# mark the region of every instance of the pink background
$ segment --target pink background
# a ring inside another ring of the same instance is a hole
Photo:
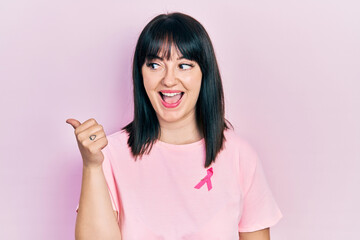
[[[107,134],[115,132],[131,120],[133,111],[131,77],[132,56],[137,38],[145,24],[158,14],[168,11],[182,11],[198,19],[206,28],[214,44],[223,80],[226,103],[226,116],[233,124],[237,133],[248,139],[258,152],[262,160],[270,186],[284,215],[283,219],[271,229],[272,239],[288,240],[321,239],[358,239],[360,184],[360,4],[354,0],[291,1],[287,0],[265,1],[159,1],[81,1],[9,0],[0,2],[0,68],[1,90],[0,186],[1,190],[0,239],[62,239],[74,239],[75,211],[80,192],[82,160],[76,142],[73,128],[65,122],[67,118],[75,118],[82,122],[92,117],[103,125]]]

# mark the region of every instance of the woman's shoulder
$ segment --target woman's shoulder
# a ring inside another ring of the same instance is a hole
[[[108,145],[112,146],[110,147],[116,147],[114,146],[121,147],[125,147],[127,146],[128,134],[125,130],[119,130],[117,131],[116,131],[107,135]]]
[[[108,141],[108,143],[105,148],[103,148],[104,153],[108,155],[110,157],[109,160],[115,166],[121,162],[124,162],[125,159],[130,158],[131,158],[131,150],[128,146],[127,142],[128,136],[126,131],[124,130],[120,130],[111,133],[106,136]]]
[[[248,142],[246,138],[242,135],[236,132],[232,129],[225,129],[224,134],[225,137],[227,142],[232,143],[238,145],[244,145],[248,144]]]
[[[246,154],[255,153],[255,151],[249,140],[244,136],[236,132],[232,129],[227,129],[224,131],[224,135],[226,139],[227,144],[238,149],[241,155],[242,154]]]

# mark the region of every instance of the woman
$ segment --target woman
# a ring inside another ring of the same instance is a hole
[[[216,59],[211,41],[204,27],[195,19],[187,15],[176,12],[157,16],[148,23],[140,34],[135,51],[133,63],[134,120],[117,132],[106,137],[102,126],[92,118],[82,123],[72,118],[65,121],[74,127],[78,144],[83,160],[83,173],[81,193],[76,224],[76,239],[122,239],[127,240],[148,239],[207,239],[233,240],[237,239],[260,240],[270,239],[269,227],[275,225],[282,216],[269,188],[260,162],[254,149],[228,126],[224,117],[224,101],[222,83]]]

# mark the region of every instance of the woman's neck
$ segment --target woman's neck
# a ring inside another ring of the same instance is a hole
[[[203,135],[196,123],[195,114],[190,114],[187,117],[176,122],[166,122],[159,120],[161,131],[160,139],[159,140],[166,143],[179,145],[183,144],[187,144],[199,141],[203,138]]]

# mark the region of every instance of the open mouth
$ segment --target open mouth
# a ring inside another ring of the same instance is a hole
[[[184,92],[182,92],[179,94],[177,94],[173,96],[166,96],[160,92],[159,93],[160,95],[163,100],[168,103],[174,103],[181,99],[184,94]]]
[[[159,92],[160,96],[162,100],[162,104],[166,107],[169,108],[173,108],[178,106],[179,105],[184,94],[184,92],[179,93],[172,95],[174,94],[170,94],[166,95],[161,92]]]

